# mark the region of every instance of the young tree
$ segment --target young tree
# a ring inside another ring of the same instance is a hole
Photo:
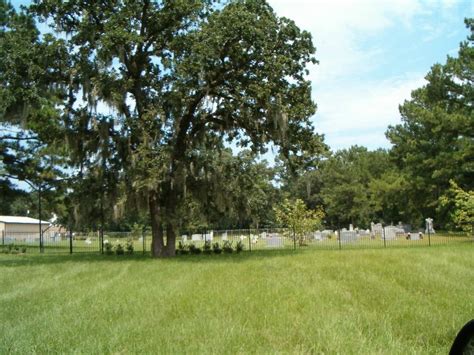
[[[205,137],[212,137],[217,150],[224,139],[262,152],[269,141],[281,147],[282,154],[290,160],[314,137],[309,118],[316,110],[311,98],[310,82],[306,80],[306,65],[314,60],[314,49],[309,32],[301,31],[292,20],[278,17],[264,0],[215,1],[207,0],[177,1],[108,1],[96,2],[44,0],[34,2],[30,9],[31,13],[52,25],[53,32],[47,38],[63,43],[67,50],[67,66],[58,77],[41,75],[48,88],[61,87],[67,93],[55,106],[54,116],[65,130],[74,169],[79,170],[84,165],[101,165],[104,160],[96,159],[87,142],[95,139],[97,119],[94,109],[98,106],[108,106],[113,112],[111,123],[103,133],[106,141],[113,142],[120,166],[114,165],[129,194],[146,200],[152,225],[154,256],[170,256],[175,254],[175,241],[188,180],[193,174],[193,165],[199,158],[200,145]]]
[[[452,180],[450,180],[450,188],[445,195],[441,197],[440,202],[441,206],[450,208],[450,216],[456,227],[460,228],[467,232],[474,232],[474,190],[469,191],[465,191],[461,188]]]
[[[305,245],[308,233],[313,232],[322,225],[322,220],[324,217],[324,211],[320,208],[313,210],[309,210],[301,199],[297,199],[292,201],[285,199],[283,203],[275,208],[275,214],[278,222],[282,225],[288,227],[298,240],[300,246]]]

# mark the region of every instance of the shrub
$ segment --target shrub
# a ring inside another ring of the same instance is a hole
[[[229,253],[229,254],[233,252],[232,243],[231,241],[226,240],[225,242],[224,240],[223,246],[222,248],[225,253]]]
[[[187,255],[189,253],[188,246],[184,243],[181,240],[178,244],[178,247],[176,251],[176,255]]]
[[[198,247],[191,243],[189,246],[189,250],[191,254],[195,254],[196,255],[200,254],[202,250]]]
[[[236,247],[236,252],[239,253],[243,251],[244,249],[244,245],[242,241],[241,240],[237,242]]]
[[[117,255],[123,255],[125,252],[124,248],[119,242],[115,247],[115,251]]]
[[[15,245],[16,244],[9,244],[7,248],[7,249],[4,250],[4,253],[9,254],[16,254],[20,253],[20,247]],[[26,252],[26,248],[21,248],[23,249],[21,250],[25,249]]]
[[[113,253],[113,247],[111,243],[107,241],[107,242],[104,243],[105,253],[105,254],[110,255],[114,254]]]
[[[26,253],[27,252],[27,248],[26,247],[22,247],[21,249],[21,253]]]
[[[206,240],[204,244],[203,249],[204,254],[210,255],[212,252],[212,246],[211,241]]]
[[[125,249],[126,249],[127,254],[131,255],[132,253],[133,255],[134,250],[133,241],[132,239],[128,239],[126,245]]]
[[[222,253],[222,249],[220,247],[219,243],[217,242],[212,245],[213,251],[216,254],[220,254]]]

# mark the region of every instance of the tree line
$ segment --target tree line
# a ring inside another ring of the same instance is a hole
[[[0,163],[1,214],[34,214],[38,199],[44,200],[44,216],[55,212],[66,227],[122,229],[137,223],[152,226],[154,256],[174,256],[176,236],[182,231],[215,228],[262,227],[277,224],[274,208],[287,199],[301,198],[309,208],[323,209],[327,226],[342,226],[349,223],[365,228],[372,220],[386,223],[402,221],[418,226],[427,215],[444,226],[457,225],[454,211],[458,211],[455,188],[468,194],[473,188],[473,20],[465,20],[471,35],[460,46],[458,57],[448,57],[446,64],[433,66],[426,78],[428,84],[412,92],[412,98],[400,106],[402,124],[388,128],[387,136],[394,146],[389,150],[370,151],[358,146],[335,152],[329,150],[322,135],[315,134],[311,119],[317,108],[311,97],[311,84],[307,78],[307,64],[317,62],[310,33],[298,28],[292,20],[277,16],[265,0],[215,1],[198,0],[188,1],[81,2],[35,1],[28,7],[18,11],[4,0],[0,0],[0,122],[1,126]],[[261,159],[271,142],[278,150],[276,163],[271,165]],[[27,193],[14,186],[15,179],[29,183],[31,190]],[[49,30],[38,31],[38,22]],[[235,155],[230,147],[238,147],[240,152]]]

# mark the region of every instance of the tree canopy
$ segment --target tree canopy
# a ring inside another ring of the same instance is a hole
[[[44,130],[65,144],[68,168],[77,177],[98,187],[96,200],[104,199],[105,181],[109,181],[108,200],[116,202],[113,197],[119,187],[130,201],[142,200],[149,210],[153,234],[153,255],[158,256],[174,255],[176,231],[186,199],[186,192],[192,191],[193,182],[201,172],[197,167],[206,157],[203,149],[222,150],[224,140],[262,153],[269,141],[280,147],[282,155],[288,159],[298,155],[315,137],[309,118],[315,111],[306,69],[307,63],[314,63],[314,47],[309,33],[301,30],[289,19],[277,16],[264,0],[225,1],[218,3],[208,0],[178,1],[150,1],[60,2],[48,1],[34,1],[27,11],[17,15],[10,9],[1,16],[27,24],[28,47],[17,46],[8,49],[9,41],[2,41],[2,56],[11,67],[4,69],[2,96],[9,98],[2,110],[4,119],[12,123],[18,117],[32,125],[32,133],[37,134]],[[21,38],[25,29],[12,23],[4,34]],[[51,31],[41,36],[35,26],[35,20],[42,20],[51,27]],[[32,98],[23,102],[13,90],[24,90],[25,86]],[[21,71],[36,62],[43,63],[32,75]],[[109,108],[106,116],[100,108]]]
[[[466,25],[470,32],[468,39],[461,43],[457,57],[448,56],[445,64],[435,64],[425,78],[428,81],[426,85],[412,92],[411,99],[400,106],[402,124],[389,127],[386,134],[393,145],[391,153],[397,164],[407,176],[410,182],[408,194],[423,216],[436,216],[439,222],[446,222],[447,216],[440,213],[438,207],[440,198],[449,187],[449,180],[452,179],[463,188],[470,190],[474,187],[474,69],[474,19],[466,19]]]

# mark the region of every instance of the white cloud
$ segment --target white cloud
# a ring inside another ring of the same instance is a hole
[[[318,111],[315,117],[315,124],[317,131],[326,135],[326,141],[334,150],[355,144],[363,145],[373,148],[390,146],[384,135],[388,125],[401,122],[397,106],[410,97],[410,92],[423,85],[426,68],[413,67],[410,74],[385,69],[385,64],[400,60],[406,63],[414,58],[404,58],[403,47],[399,53],[392,53],[385,44],[381,35],[397,36],[399,32],[412,33],[420,31],[429,34],[433,38],[425,37],[429,40],[440,35],[435,26],[420,28],[433,13],[438,14],[454,6],[453,1],[447,0],[430,1],[416,0],[293,0],[268,0],[278,15],[293,19],[299,27],[312,33],[317,50],[316,56],[320,64],[310,68],[310,79],[313,84],[313,96],[318,105]]]
[[[389,125],[393,125],[400,122],[398,107],[405,100],[410,98],[411,91],[422,86],[425,82],[422,74],[412,74],[405,77],[395,78],[382,81],[371,81],[355,84],[341,90],[337,88],[321,93],[318,97],[318,111],[315,124],[317,132],[325,134],[327,143],[334,149],[344,148],[354,144],[366,146],[370,148],[388,147],[389,143],[385,138],[384,133]]]

